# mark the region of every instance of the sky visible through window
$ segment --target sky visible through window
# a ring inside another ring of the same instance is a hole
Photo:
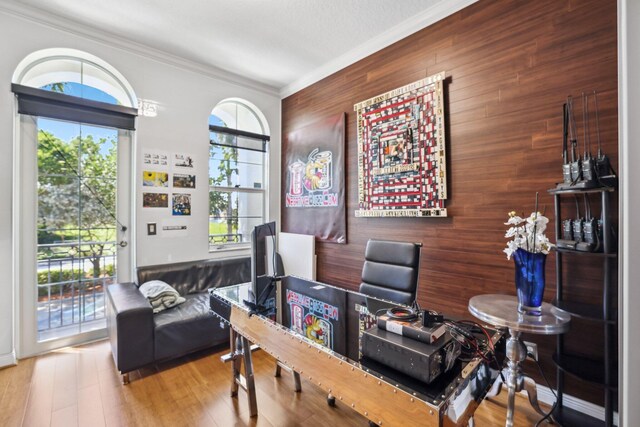
[[[89,135],[93,136],[94,141],[98,141],[104,138],[108,141],[117,142],[117,133],[115,129],[88,125],[44,118],[38,118],[38,126],[39,130],[43,130],[52,134],[56,137],[66,142],[70,141],[78,136],[82,129],[82,136],[85,137]],[[107,155],[108,151],[112,144],[108,143],[100,145],[100,155]]]
[[[209,117],[209,125],[222,126],[226,126],[226,124],[217,116],[213,114],[212,113]]]
[[[62,93],[84,99],[107,103],[116,105],[120,104],[114,97],[99,89],[79,83],[71,82],[61,82],[56,84],[63,84],[63,90],[53,90],[54,84],[45,85],[40,89]]]
[[[67,142],[78,136],[80,132],[80,124],[58,120],[43,118],[38,118],[38,125],[39,129],[52,133],[55,137]],[[119,104],[116,99],[110,95],[100,90],[90,86],[72,82],[65,82],[63,91],[61,93],[85,99],[117,105]],[[94,140],[98,141],[103,138],[112,139],[117,136],[112,128],[108,128],[91,125],[83,125],[82,130],[83,136],[92,135]],[[110,145],[111,144],[104,144],[101,148],[101,154],[105,155]],[[48,85],[41,88],[42,89],[52,91],[52,85]]]

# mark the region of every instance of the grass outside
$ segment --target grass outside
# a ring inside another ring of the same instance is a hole
[[[229,234],[229,230],[226,222],[209,222],[209,235],[214,235]],[[237,233],[237,226],[232,226],[231,231],[232,235],[233,234]]]
[[[42,244],[68,242],[73,242],[78,240],[78,228],[74,229],[74,225],[69,225],[65,227],[68,230],[48,231],[38,230],[38,243]],[[83,241],[108,241],[115,240],[115,225],[111,228],[106,227],[84,230],[80,230],[80,236]]]
[[[61,230],[52,232],[40,230],[38,232],[38,245],[49,245],[62,244],[64,245],[49,247],[45,246],[38,249],[38,260],[57,259],[66,258],[72,255],[77,256],[79,253],[84,256],[89,255],[94,251],[100,251],[99,246],[103,246],[102,250],[106,253],[111,253],[115,250],[114,246],[116,238],[116,233],[115,228],[106,229],[101,229],[81,230],[78,236],[78,230]],[[99,242],[99,244],[88,244],[88,242]],[[78,248],[78,241],[80,241],[80,248]]]

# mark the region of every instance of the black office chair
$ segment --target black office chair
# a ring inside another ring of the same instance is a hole
[[[359,291],[364,294],[406,305],[412,305],[416,299],[420,259],[421,243],[375,240],[368,240],[365,252],[365,258]]]
[[[365,261],[363,267],[359,292],[374,297],[409,306],[414,305],[416,298],[420,259],[421,243],[376,240],[370,239],[367,243],[365,251]],[[327,400],[328,406],[335,406],[335,396],[329,393]],[[370,421],[371,426],[377,425]]]

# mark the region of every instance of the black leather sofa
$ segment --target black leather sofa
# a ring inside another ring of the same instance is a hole
[[[249,257],[220,260],[210,260],[141,267],[137,269],[138,283],[119,283],[107,286],[107,326],[113,356],[117,368],[123,376],[123,382],[128,384],[130,372],[155,362],[182,356],[191,352],[223,343],[229,339],[228,326],[222,324],[209,310],[209,298],[207,289],[226,286],[250,281],[251,270]],[[138,290],[138,285],[151,280],[161,280],[171,285],[186,299],[184,303],[154,315],[150,303]]]

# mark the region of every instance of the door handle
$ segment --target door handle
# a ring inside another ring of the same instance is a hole
[[[128,244],[128,242],[124,240],[123,240],[119,242],[118,245],[119,246],[123,248],[125,248]]]

